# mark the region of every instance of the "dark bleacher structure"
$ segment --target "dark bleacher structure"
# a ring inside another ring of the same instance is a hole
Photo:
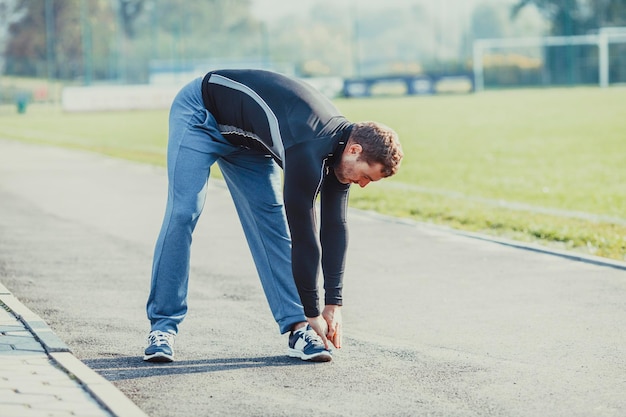
[[[444,93],[468,93],[474,91],[474,79],[472,74],[468,73],[463,73],[459,74],[431,74],[409,75],[396,75],[350,78],[345,79],[342,92],[345,97],[366,97],[376,95],[380,95],[379,91],[385,94],[386,86],[395,86],[396,96],[398,88],[404,87],[404,91],[399,92],[403,95],[428,95]]]

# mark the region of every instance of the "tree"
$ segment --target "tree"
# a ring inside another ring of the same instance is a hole
[[[535,5],[551,23],[551,34],[558,36],[583,35],[607,26],[618,26],[626,24],[626,0],[519,0],[512,9],[514,17],[524,8],[530,5]],[[586,58],[596,58],[598,51],[593,47],[579,47],[576,51],[570,46],[548,48],[546,52],[546,59],[551,75],[554,79],[563,78],[564,74],[568,77],[566,82],[572,82],[574,66],[573,61],[578,58],[580,62],[585,62]],[[625,49],[623,45],[617,45],[615,48],[620,50],[611,52],[618,58],[611,61],[611,72],[626,72],[622,69],[626,66]],[[597,70],[589,67],[580,82],[597,82]]]
[[[7,67],[7,73],[32,76],[42,76],[46,74],[53,77],[72,78],[81,74],[82,62],[82,54],[79,0],[63,0],[59,1],[49,0],[19,0],[19,7],[27,10],[25,17],[19,21],[12,24],[9,29],[10,38],[6,47]]]
[[[584,34],[592,30],[607,26],[618,26],[626,24],[626,0],[521,0],[513,6],[512,13],[514,17],[524,8],[530,5],[535,5],[551,23],[552,27],[551,31],[553,35],[562,35],[567,36],[571,35]]]
[[[589,8],[589,25],[596,28],[611,26],[626,26],[626,0],[588,0],[586,7]]]
[[[26,10],[22,5],[18,3],[18,0],[0,0],[0,73],[4,73],[5,55],[5,50],[10,26],[15,23],[19,22],[26,14]]]
[[[136,20],[141,14],[144,8],[145,4],[145,0],[120,0],[118,5],[120,18],[125,35],[129,38],[133,38],[135,34],[134,24]]]
[[[50,76],[56,78],[75,79],[84,75],[87,67],[94,79],[115,79],[131,82],[145,82],[148,77],[149,61],[158,58],[180,62],[212,57],[247,57],[261,54],[262,27],[250,16],[250,0],[73,0],[0,0],[0,4],[10,1],[25,12],[23,19],[11,23],[8,33],[7,47],[8,67],[9,73],[30,76]]]
[[[475,8],[471,18],[471,32],[475,39],[494,38],[498,38],[507,36],[507,29],[510,23],[505,11],[502,7],[497,7],[492,4],[484,3],[479,5]]]

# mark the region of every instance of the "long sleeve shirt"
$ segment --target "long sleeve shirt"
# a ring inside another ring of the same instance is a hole
[[[284,204],[292,242],[292,270],[296,286],[307,318],[320,315],[317,281],[321,264],[324,280],[325,304],[342,305],[342,288],[348,236],[346,218],[349,184],[343,184],[338,181],[332,168],[340,159],[353,126],[327,98],[305,82],[272,72],[259,70],[219,70],[207,73],[202,82],[202,95],[207,110],[215,117],[222,135],[233,144],[268,152],[284,170]],[[316,199],[320,196],[320,217],[319,234],[316,216]]]

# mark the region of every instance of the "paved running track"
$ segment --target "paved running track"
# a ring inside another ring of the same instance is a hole
[[[623,263],[606,266],[503,245],[424,225],[396,221],[356,211],[350,212],[351,241],[345,283],[344,348],[336,352],[333,363],[309,364],[285,357],[287,337],[279,334],[269,312],[227,190],[221,182],[212,180],[205,210],[194,237],[189,313],[177,339],[177,361],[167,365],[147,364],[140,360],[148,327],[144,309],[148,290],[152,250],[164,211],[166,179],[164,169],[117,160],[95,154],[0,140],[0,281],[29,308],[43,318],[79,359],[111,382],[151,417],[195,416],[626,416],[626,271]]]

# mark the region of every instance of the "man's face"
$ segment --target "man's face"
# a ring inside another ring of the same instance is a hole
[[[377,181],[383,178],[382,169],[382,164],[376,163],[371,165],[363,160],[359,159],[362,149],[360,145],[356,144],[351,144],[344,152],[340,164],[335,167],[334,171],[337,178],[341,183],[346,184],[352,183],[357,184],[361,187],[364,187],[373,181]]]

